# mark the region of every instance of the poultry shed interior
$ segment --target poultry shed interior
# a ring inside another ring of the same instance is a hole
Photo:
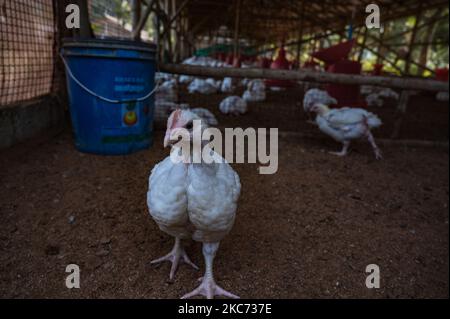
[[[293,0],[0,0],[0,215],[0,298],[133,298],[156,299],[203,298],[282,299],[358,299],[449,298],[449,215],[448,2],[439,0],[319,1]],[[69,277],[68,265],[75,265],[79,277]],[[378,271],[376,278],[368,269],[374,265]],[[218,161],[207,163],[206,154]],[[199,147],[201,161],[194,161]],[[235,151],[228,158],[228,145]]]

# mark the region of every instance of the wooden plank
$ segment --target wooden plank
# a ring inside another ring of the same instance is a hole
[[[419,90],[439,92],[442,91],[449,91],[448,83],[438,81],[429,79],[414,79],[398,77],[393,77],[371,76],[342,74],[323,72],[318,72],[302,69],[298,71],[282,70],[242,68],[217,68],[175,64],[160,64],[159,67],[162,72],[208,77],[221,77],[254,78],[287,80],[326,83],[331,83],[361,85],[371,85],[376,86],[410,90]]]

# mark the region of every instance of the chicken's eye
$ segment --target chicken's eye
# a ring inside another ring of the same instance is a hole
[[[193,123],[192,122],[188,122],[185,126],[185,127],[187,130],[191,130],[193,127]]]

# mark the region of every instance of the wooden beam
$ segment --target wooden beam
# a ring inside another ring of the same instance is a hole
[[[137,40],[140,39],[140,34],[150,14],[153,10],[153,6],[155,2],[155,0],[150,0],[144,13],[141,17],[138,24],[137,24],[136,28],[134,28],[132,33],[132,37]]]
[[[170,30],[171,26],[173,23],[180,15],[184,9],[188,4],[190,0],[185,0],[177,9],[175,13],[171,16],[170,20],[165,24],[165,27],[163,32],[160,37],[164,37]]]
[[[401,94],[396,113],[396,119],[394,124],[394,128],[392,133],[391,138],[395,139],[399,137],[401,131],[402,123],[403,123],[407,108],[410,96],[414,94],[414,92],[408,90],[404,90]]]
[[[386,44],[380,44],[385,47],[392,53],[396,56],[396,59],[394,63],[390,62],[389,63],[394,66],[398,60],[403,60],[405,59],[398,54],[398,53],[391,49],[391,46]],[[426,66],[419,65],[417,62],[410,60],[410,63],[418,66],[424,68],[430,72],[434,74],[435,71],[426,67]],[[370,35],[369,38],[374,41],[379,42],[379,39],[375,37]],[[367,47],[365,48],[367,49],[374,53],[376,55],[375,50],[370,50],[371,49]],[[405,73],[402,69],[400,73],[405,74]],[[386,58],[385,61],[388,61]]]
[[[139,23],[141,16],[141,0],[132,0],[131,4],[132,22],[132,28],[134,31],[137,27]]]
[[[429,79],[413,79],[398,77],[393,77],[371,76],[342,74],[323,72],[317,72],[303,69],[299,71],[265,69],[239,68],[217,68],[175,64],[160,64],[159,67],[162,72],[207,77],[220,77],[255,78],[300,81],[324,83],[331,83],[361,85],[369,85],[407,90],[419,90],[439,92],[444,91],[448,92],[449,88],[448,83]]]
[[[302,67],[301,66],[301,55],[302,43],[304,24],[304,19],[305,3],[306,2],[302,1],[301,6],[301,12],[299,18],[299,23],[298,40],[296,58],[296,60],[298,64],[298,68]]]
[[[363,27],[364,29],[363,35],[363,39],[361,44],[360,46],[361,48],[359,52],[357,61],[360,62],[361,62],[365,48],[367,39],[368,29],[367,27]]]
[[[419,22],[422,16],[422,1],[421,4],[416,15],[413,27],[407,54],[405,60],[406,60],[405,67],[405,72],[406,74],[410,74],[410,70],[412,55],[413,47],[417,34]]]
[[[239,52],[239,35],[241,8],[242,0],[235,0],[235,16],[234,35],[234,47],[233,49],[234,55],[236,58]]]

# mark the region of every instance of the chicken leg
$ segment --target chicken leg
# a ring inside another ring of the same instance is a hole
[[[374,151],[376,159],[379,160],[383,159],[382,153],[380,149],[378,147],[375,142],[375,140],[371,132],[369,131],[367,134],[367,136],[368,140],[372,147]]]
[[[199,269],[189,258],[181,244],[181,239],[176,236],[174,246],[171,252],[164,256],[160,258],[154,260],[149,263],[153,264],[157,264],[166,261],[170,261],[172,264],[169,276],[169,280],[173,280],[179,264],[181,257],[182,261],[191,266],[197,270]]]
[[[193,297],[199,295],[205,296],[209,299],[213,299],[215,295],[216,296],[223,296],[235,299],[239,299],[239,297],[225,290],[216,284],[213,275],[213,261],[219,246],[219,242],[215,243],[203,243],[203,249],[202,249],[205,261],[205,274],[201,279],[202,283],[196,289],[189,293],[183,296],[181,299],[185,299]]]
[[[342,157],[347,155],[348,153],[348,149],[350,145],[350,142],[348,141],[344,141],[343,144],[343,149],[339,152],[330,152],[330,154],[331,154]]]

